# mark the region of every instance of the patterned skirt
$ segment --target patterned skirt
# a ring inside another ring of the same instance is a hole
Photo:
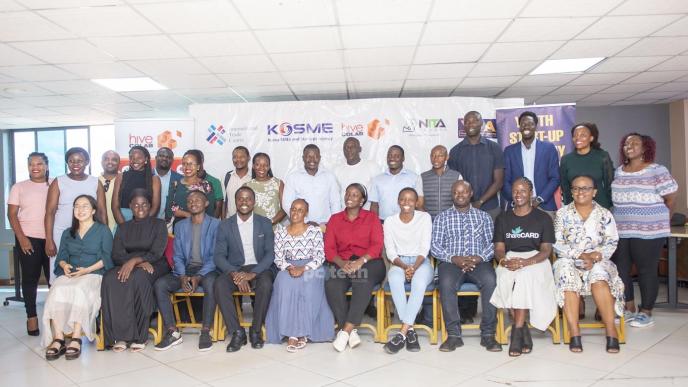
[[[554,264],[554,276],[557,287],[556,297],[559,307],[564,307],[564,292],[568,291],[575,292],[582,296],[591,295],[591,285],[599,281],[604,281],[608,283],[612,295],[615,299],[614,309],[617,315],[623,315],[624,307],[624,285],[618,274],[616,265],[611,260],[605,260],[595,263],[591,269],[587,271],[577,268],[572,259],[565,258],[557,260]]]

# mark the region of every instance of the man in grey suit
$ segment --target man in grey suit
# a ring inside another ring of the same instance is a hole
[[[270,219],[253,213],[255,202],[255,193],[250,187],[241,187],[235,194],[237,213],[221,222],[217,231],[214,259],[217,268],[221,273],[215,282],[214,293],[227,327],[227,332],[232,334],[231,340],[227,347],[227,352],[235,352],[248,343],[246,333],[240,325],[234,304],[232,293],[237,291],[244,292],[255,291],[255,297],[252,326],[249,331],[251,346],[256,349],[264,347],[261,331],[271,297],[274,274],[273,268],[274,256],[274,236]]]

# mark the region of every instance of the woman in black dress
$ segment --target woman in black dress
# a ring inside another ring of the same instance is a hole
[[[167,241],[167,230],[165,221],[150,215],[151,200],[149,191],[142,189],[133,189],[129,205],[133,213],[133,219],[118,226],[115,236],[112,253],[112,259],[115,266],[106,273],[103,279],[101,291],[105,344],[116,352],[122,352],[129,346],[133,353],[145,349],[151,317],[156,307],[153,285],[156,280],[170,271],[167,261],[163,255]]]

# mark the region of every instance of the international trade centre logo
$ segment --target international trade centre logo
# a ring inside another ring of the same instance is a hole
[[[207,143],[214,144],[223,145],[227,140],[226,135],[226,131],[222,125],[216,126],[212,123],[208,128],[209,135],[206,139]]]

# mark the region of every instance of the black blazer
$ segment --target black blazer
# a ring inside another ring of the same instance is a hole
[[[223,273],[236,272],[245,264],[245,256],[237,222],[238,216],[236,214],[222,221],[217,229],[217,233],[214,254],[214,261],[217,269]],[[274,235],[271,220],[265,217],[253,213],[253,247],[256,258],[257,264],[252,271],[257,274],[272,268],[274,261]]]

